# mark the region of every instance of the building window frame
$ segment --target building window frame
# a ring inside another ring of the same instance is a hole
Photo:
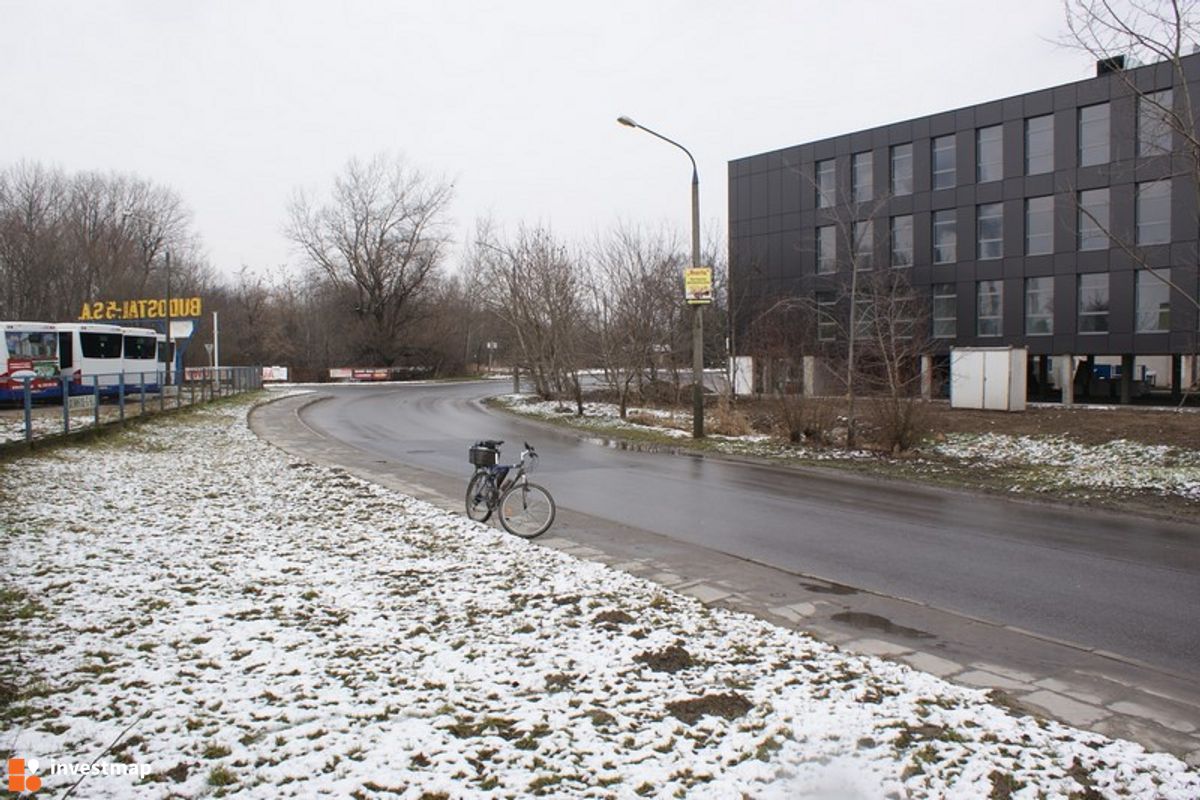
[[[1108,102],[1079,107],[1077,114],[1077,136],[1078,148],[1077,159],[1079,166],[1091,166],[1108,163],[1110,159],[1110,139],[1111,135],[1110,106]]]
[[[1170,301],[1171,289],[1164,279],[1157,274],[1158,270],[1142,268],[1136,272],[1135,295],[1136,324],[1134,329],[1138,333],[1167,333],[1170,329]]]
[[[890,189],[893,196],[911,195],[913,191],[913,147],[911,142],[891,146],[890,151]]]
[[[1108,232],[1110,213],[1110,191],[1108,187],[1097,189],[1079,191],[1076,198],[1077,206],[1077,250],[1082,251],[1104,250],[1110,247]]]
[[[826,159],[815,162],[815,171],[817,208],[832,208],[836,203],[836,159]]]
[[[1027,278],[1025,282],[1025,335],[1029,336],[1052,335],[1054,318],[1053,311],[1054,281],[1053,277],[1040,276]]]
[[[1004,232],[1003,203],[985,203],[976,206],[976,258],[981,261],[1002,259],[1004,255],[1003,240]]]
[[[1105,334],[1109,333],[1110,286],[1109,273],[1105,272],[1079,274],[1077,278],[1078,295],[1077,308],[1077,332],[1082,335]]]
[[[953,283],[935,283],[932,287],[931,313],[932,317],[932,337],[945,339],[957,337],[957,286]]]
[[[816,274],[831,274],[836,272],[837,266],[836,227],[832,225],[825,225],[816,227]]]
[[[1032,256],[1053,254],[1054,249],[1054,195],[1046,195],[1025,199],[1025,255]]]
[[[890,254],[889,265],[894,268],[904,268],[911,267],[913,263],[913,215],[897,215],[890,218],[889,227],[889,246]]]
[[[983,338],[999,337],[1003,335],[1003,282],[999,280],[982,280],[976,282],[976,336]]]
[[[935,137],[931,141],[931,181],[933,190],[949,189],[956,187],[957,173],[956,133]]]
[[[1135,217],[1135,241],[1138,246],[1168,244],[1171,240],[1171,182],[1169,178],[1136,184]]]
[[[932,263],[937,264],[955,263],[957,259],[957,209],[944,209],[935,211],[931,214],[931,227]]]
[[[854,201],[859,203],[872,201],[874,197],[873,172],[873,151],[868,151],[852,154],[851,165],[852,195]]]
[[[852,226],[852,233],[854,249],[854,267],[858,270],[868,270],[874,267],[874,229],[873,220],[868,219],[854,222]]]
[[[1173,130],[1168,117],[1173,107],[1173,92],[1171,88],[1139,95],[1137,99],[1137,118],[1136,151],[1138,157],[1149,157],[1167,154],[1173,151]]]
[[[1025,143],[1025,175],[1032,175],[1052,172],[1054,168],[1054,114],[1048,114],[1024,119]]]
[[[817,339],[821,342],[829,342],[836,341],[838,326],[836,314],[836,296],[832,291],[815,292],[814,300],[816,308]]]
[[[976,183],[983,183],[1001,180],[1003,176],[1003,125],[994,125],[976,129]]]

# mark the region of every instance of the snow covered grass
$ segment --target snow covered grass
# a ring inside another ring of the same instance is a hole
[[[1124,491],[1145,491],[1175,495],[1200,502],[1200,452],[1163,446],[1154,446],[1123,440],[1112,441],[1101,446],[1080,444],[1061,437],[1038,437],[989,434],[972,435],[958,434],[933,447],[933,451],[942,456],[985,467],[1004,467],[1009,465],[1036,468],[1022,478],[1026,489],[1037,492],[1052,491],[1059,488],[1089,488]]]
[[[1005,487],[1013,493],[1073,495],[1098,490],[1109,493],[1146,493],[1171,496],[1200,504],[1200,451],[1117,440],[1101,445],[1084,445],[1059,436],[1014,436],[993,433],[979,434],[954,433],[924,447],[917,458],[906,458],[900,463],[907,475],[943,475],[954,470],[976,473],[980,470],[1002,473]],[[630,408],[627,416],[640,422],[622,421],[615,404],[586,403],[584,417],[574,416],[574,406],[533,400],[523,395],[505,395],[497,399],[514,413],[562,422],[578,428],[617,435],[642,433],[681,441],[690,437],[691,416],[655,409]],[[733,437],[709,436],[705,446],[717,452],[803,462],[877,462],[886,466],[895,460],[885,455],[863,451],[790,445],[767,435]]]
[[[745,615],[709,608],[632,576],[531,544],[332,469],[297,461],[255,438],[245,425],[246,403],[226,401],[91,444],[8,462],[0,473],[0,541],[6,566],[0,615],[10,633],[3,673],[3,750],[43,762],[89,762],[134,725],[104,759],[147,766],[149,776],[92,775],[80,797],[528,797],[1009,797],[1200,797],[1200,776],[1172,757],[1005,710],[981,694],[889,662],[853,655]],[[47,789],[60,792],[69,778],[45,773]]]

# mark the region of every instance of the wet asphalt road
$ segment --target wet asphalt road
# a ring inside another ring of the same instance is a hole
[[[481,383],[321,389],[331,398],[307,407],[302,419],[315,430],[385,460],[409,464],[447,475],[468,477],[467,447],[483,438],[505,439],[503,460],[516,459],[522,440],[533,442],[542,458],[534,480],[549,488],[561,506],[799,573],[923,603],[1141,661],[1184,678],[1200,678],[1200,526],[1187,526],[867,480],[683,455],[627,452],[484,409],[477,399],[509,390],[508,383]]]

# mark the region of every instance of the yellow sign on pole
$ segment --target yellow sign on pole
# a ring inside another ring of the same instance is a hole
[[[164,298],[111,301],[86,302],[82,305],[79,321],[111,322],[163,318],[167,316],[167,303]],[[200,317],[202,312],[202,301],[200,297],[171,297],[169,316],[179,318]]]
[[[698,267],[684,270],[685,282],[685,294],[687,303],[692,305],[713,303],[712,269],[708,267]]]

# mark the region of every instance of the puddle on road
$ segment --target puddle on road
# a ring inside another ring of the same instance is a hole
[[[831,616],[832,621],[844,623],[856,628],[874,630],[898,636],[921,639],[936,638],[931,634],[915,629],[897,625],[886,618],[878,615],[861,612],[841,612]]]
[[[838,595],[850,595],[857,594],[858,590],[848,586],[830,583],[824,584],[806,583],[802,582],[801,585],[804,589],[814,592]]]

